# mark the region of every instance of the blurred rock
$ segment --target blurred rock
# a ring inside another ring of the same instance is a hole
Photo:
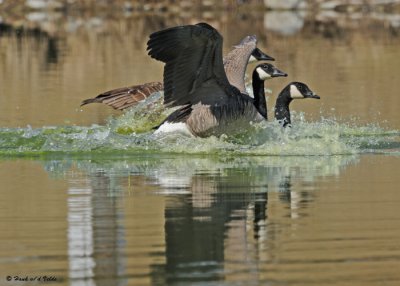
[[[307,1],[305,0],[284,0],[286,1],[278,0],[264,0],[264,5],[265,3],[266,8],[273,10],[278,9],[276,10],[280,10],[285,9],[285,10],[292,9],[306,9],[308,5]]]
[[[389,11],[395,9],[396,5],[398,8],[400,5],[400,0],[331,0],[327,1],[323,0],[315,0],[314,6],[321,10],[334,10],[340,12],[344,12],[348,13],[357,12],[364,11],[362,12],[382,10]]]
[[[61,1],[49,0],[26,0],[26,6],[31,9],[58,9],[63,7],[63,3]]]
[[[206,10],[214,10],[236,8],[246,9],[246,7],[250,7],[260,9],[263,5],[265,9],[274,10],[304,10],[302,9],[333,10],[342,12],[367,11],[400,11],[400,0],[228,0],[223,1],[217,0],[194,0],[190,1],[186,0],[179,1],[173,0],[0,0],[0,10],[18,10],[29,9],[40,10],[44,9],[49,10],[65,9],[84,10],[109,10],[113,11],[117,10],[122,11],[177,11],[184,12],[188,10],[195,10],[199,9]]]
[[[265,10],[252,6],[257,0],[252,1],[240,0],[245,4],[239,9],[233,10],[229,8],[217,7],[202,9],[195,5],[201,0],[193,0],[194,5],[189,6],[189,1],[184,1],[168,6],[173,0],[156,1],[112,0],[0,0],[0,34],[6,30],[10,33],[35,33],[39,31],[51,37],[63,38],[72,33],[77,33],[81,35],[104,34],[120,34],[122,39],[124,34],[136,29],[135,44],[142,45],[145,41],[144,37],[156,30],[171,26],[196,23],[206,21],[226,35],[225,40],[228,45],[236,43],[246,34],[258,34],[260,42],[264,40],[271,35],[284,36],[291,36],[295,34],[320,35],[327,38],[343,39],[351,33],[361,33],[374,31],[379,39],[379,33],[395,36],[400,35],[400,14],[391,12],[400,0],[332,0],[328,1],[316,0],[293,0],[285,1],[265,0],[271,9]],[[250,18],[255,24],[250,28],[246,23]],[[221,6],[235,1],[219,1]],[[345,4],[355,6],[350,9],[339,6]],[[214,0],[208,0],[208,5]],[[93,9],[87,7],[102,7]],[[376,6],[369,6],[372,2]]]
[[[269,11],[264,14],[264,26],[266,30],[270,30],[285,36],[293,35],[300,31],[303,28],[305,19],[305,13],[297,11]]]

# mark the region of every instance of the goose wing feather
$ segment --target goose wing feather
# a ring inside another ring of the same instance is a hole
[[[81,106],[92,103],[103,103],[114,108],[118,110],[123,110],[135,105],[139,102],[149,97],[156,92],[159,92],[163,90],[163,84],[159,82],[150,82],[141,85],[137,85],[133,86],[120,88],[111,90],[98,95],[97,97],[88,99],[82,101]]]
[[[165,63],[164,72],[164,104],[168,106],[178,106],[188,104],[195,104],[201,101],[203,104],[212,104],[216,102],[223,103],[221,100],[228,100],[231,87],[225,73],[222,57],[222,36],[214,28],[207,24],[203,23],[198,24],[174,27],[151,34],[147,46],[148,53],[151,57],[156,59]]]

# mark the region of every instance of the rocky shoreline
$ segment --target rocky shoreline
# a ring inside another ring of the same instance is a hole
[[[300,0],[246,0],[228,1],[210,0],[184,1],[162,0],[155,1],[133,0],[50,0],[0,0],[0,10],[17,10],[21,11],[26,10],[101,10],[138,11],[182,11],[194,9],[215,9],[251,7],[263,8],[267,10],[302,10],[306,9],[319,10],[331,10],[339,12],[364,12],[368,11],[383,12],[387,12],[400,11],[400,0]]]
[[[344,0],[327,1],[315,0],[304,1],[296,0],[280,1],[276,0],[254,1],[248,1],[237,9],[195,9],[191,7],[186,7],[180,2],[179,9],[170,7],[164,11],[155,10],[149,6],[146,11],[139,9],[127,8],[127,3],[135,3],[139,5],[142,1],[113,1],[112,9],[101,9],[110,1],[80,0],[47,1],[42,0],[0,0],[0,36],[13,36],[30,35],[34,37],[54,39],[63,39],[72,34],[85,39],[94,35],[119,35],[124,38],[127,33],[135,32],[135,42],[138,46],[144,43],[147,35],[154,31],[170,26],[207,21],[225,34],[225,39],[227,46],[232,45],[240,40],[240,35],[257,34],[261,43],[288,37],[322,37],[330,40],[347,41],[352,38],[365,37],[372,41],[400,40],[400,12],[393,10],[399,1],[380,0],[376,1]],[[266,9],[253,9],[254,5],[261,5]],[[157,5],[163,5],[169,1],[157,1]],[[286,7],[278,6],[283,3],[294,5]],[[338,4],[349,5],[346,9]],[[248,22],[254,23],[250,30]],[[147,5],[151,5],[152,1],[146,1]],[[47,3],[46,9],[42,6]],[[269,10],[265,7],[274,7]]]

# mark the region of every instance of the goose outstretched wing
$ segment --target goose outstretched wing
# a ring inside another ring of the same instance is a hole
[[[160,82],[150,82],[144,84],[127,87],[120,88],[111,90],[98,95],[94,98],[87,99],[81,102],[81,106],[92,103],[103,103],[114,108],[118,110],[124,110],[135,105],[149,97],[156,92],[159,92],[163,90],[163,84]]]
[[[224,70],[222,54],[222,46],[223,40],[221,35],[211,26],[205,23],[201,23],[194,25],[189,25],[170,28],[151,34],[147,46],[148,54],[153,58],[165,63],[164,72],[164,104],[168,106],[178,106],[188,104],[194,104],[201,102],[208,104],[219,103],[229,97],[229,89],[233,88],[229,83]]]

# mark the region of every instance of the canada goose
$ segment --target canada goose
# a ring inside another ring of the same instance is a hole
[[[285,77],[288,75],[270,64],[259,64],[254,70],[252,76],[252,84],[254,95],[254,99],[246,94],[242,93],[223,79],[218,78],[214,73],[217,65],[222,63],[211,59],[217,59],[217,58],[217,52],[209,56],[211,63],[204,63],[204,67],[211,67],[210,76],[204,81],[198,84],[199,88],[188,92],[186,97],[180,97],[175,88],[165,88],[164,104],[172,106],[184,105],[182,107],[171,114],[157,127],[155,133],[168,132],[181,132],[185,134],[203,137],[214,135],[228,134],[240,132],[241,128],[247,128],[250,122],[255,121],[267,120],[267,108],[264,89],[264,81],[274,77]],[[180,83],[182,76],[175,77],[176,70],[168,70],[168,64],[176,65],[185,70],[188,66],[181,66],[179,60],[179,56],[171,62],[167,58],[164,73],[165,86],[168,87],[167,83],[171,82],[176,86],[183,89],[187,79],[184,82]],[[149,54],[153,57],[161,58],[152,51],[159,49],[157,43],[152,41],[155,38],[151,38],[148,44],[149,50]],[[218,36],[215,40],[210,43],[214,44],[223,39],[214,29],[212,36]],[[207,37],[204,37],[203,47],[211,44],[207,41]],[[198,33],[204,33],[205,31],[193,29]],[[216,47],[210,47],[211,51],[216,51]],[[200,77],[196,77],[193,84],[195,89],[196,80]],[[194,26],[183,26],[189,29]],[[203,71],[203,65],[198,68]],[[189,89],[191,82],[189,78]],[[198,52],[194,51],[193,56]],[[218,82],[220,79],[222,83]]]
[[[320,99],[320,97],[312,91],[310,89],[307,85],[301,82],[290,82],[280,93],[277,98],[274,111],[276,121],[277,119],[284,128],[291,125],[291,119],[289,105],[293,99],[298,99],[311,98]],[[286,74],[280,71],[270,64],[264,64],[255,69],[253,73],[253,89],[260,91],[255,94],[255,99],[253,100],[262,99],[257,103],[262,109],[265,105],[265,110],[259,109],[259,113],[267,120],[267,105],[261,102],[265,95],[263,92],[264,88],[262,80],[265,80],[269,78],[281,76],[286,76]],[[191,130],[184,121],[184,117],[178,117],[184,112],[190,111],[184,108],[183,108],[181,112],[177,111],[176,118],[175,120],[170,120],[176,116],[173,114],[157,127],[155,127],[156,131],[155,133],[164,132],[181,132],[190,135],[194,135]],[[178,122],[181,118],[182,122]],[[261,66],[262,70],[258,69]],[[266,72],[266,75],[262,72]]]
[[[246,68],[249,62],[267,60],[274,61],[274,59],[266,54],[256,47],[257,41],[256,36],[246,36],[238,45],[234,46],[232,50],[228,53],[224,59],[224,67],[229,83],[238,88],[243,93],[247,93],[244,80]],[[164,88],[163,83],[159,82],[149,82],[144,84],[110,90],[101,94],[94,98],[87,99],[82,102],[81,106],[91,103],[103,103],[112,107],[118,110],[123,110],[128,108],[147,98],[156,92],[162,91]]]
[[[292,82],[285,87],[280,93],[277,98],[275,108],[275,119],[279,121],[282,125],[284,127],[288,126],[291,122],[290,112],[289,105],[293,99],[298,99],[311,98],[320,99],[320,97],[312,91],[310,89],[306,84],[299,82]]]

